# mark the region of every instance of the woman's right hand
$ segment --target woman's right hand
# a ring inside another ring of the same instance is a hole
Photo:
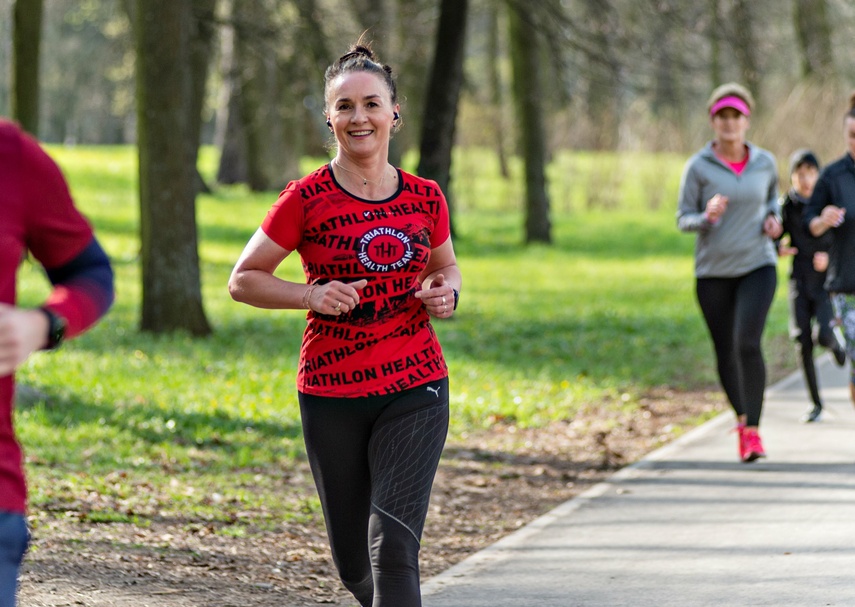
[[[715,194],[707,203],[705,209],[705,213],[707,220],[711,223],[716,223],[726,211],[729,198],[720,194]]]
[[[308,305],[310,309],[319,314],[338,316],[353,310],[358,305],[360,298],[359,291],[367,285],[367,279],[362,279],[351,283],[346,283],[334,280],[322,285],[310,286],[311,292],[308,299]]]

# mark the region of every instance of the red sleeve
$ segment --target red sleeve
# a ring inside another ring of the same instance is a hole
[[[90,225],[74,206],[67,184],[59,168],[35,140],[25,134],[21,136],[22,195],[25,202],[27,247],[43,266],[48,269],[63,265],[78,255],[91,242],[93,235]]]
[[[288,251],[295,251],[303,240],[303,210],[302,197],[296,181],[291,181],[282,192],[267,214],[261,226],[262,230],[277,244]]]
[[[59,168],[34,139],[23,133],[20,138],[21,192],[23,196],[26,245],[33,255],[46,270],[54,288],[45,304],[67,320],[66,337],[73,337],[90,327],[108,310],[113,298],[112,272],[109,261],[95,239],[90,225],[75,207],[66,182]]]
[[[450,235],[450,226],[449,213],[446,199],[439,189],[437,184],[437,191],[440,192],[440,197],[435,227],[431,234],[430,243],[432,248],[436,248],[446,242]]]

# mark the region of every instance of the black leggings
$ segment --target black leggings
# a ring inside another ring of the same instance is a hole
[[[299,394],[304,437],[309,460],[322,505],[333,559],[343,583],[363,607],[421,607],[418,557],[421,536],[428,509],[431,488],[448,430],[448,380],[444,379],[390,395],[359,398],[330,398]]]
[[[696,289],[697,297],[715,348],[719,377],[723,388],[737,416],[746,415],[746,426],[758,426],[762,410],[766,378],[766,373],[761,344],[762,335],[777,285],[777,272],[775,266],[764,266],[743,276],[723,278],[698,278]]]
[[[806,383],[814,405],[822,406],[813,356],[814,334],[812,319],[816,318],[816,340],[820,345],[830,349],[836,348],[836,341],[832,328],[834,314],[830,298],[824,287],[825,274],[817,272],[810,275],[789,280],[789,296],[791,312],[790,331],[791,336],[796,342]]]

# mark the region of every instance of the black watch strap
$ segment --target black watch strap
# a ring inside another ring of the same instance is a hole
[[[453,288],[453,293],[454,299],[453,310],[456,310],[458,306],[459,298],[459,292],[458,290]]]
[[[37,308],[48,318],[48,339],[47,344],[44,349],[49,350],[57,349],[65,337],[66,323],[65,319],[46,307]]]

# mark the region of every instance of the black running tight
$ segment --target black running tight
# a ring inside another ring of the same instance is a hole
[[[337,399],[299,394],[304,436],[308,457],[323,508],[333,559],[343,583],[363,607],[421,607],[418,555],[421,536],[428,509],[431,488],[448,429],[448,380],[441,380],[387,396]]]
[[[728,278],[698,278],[696,287],[697,297],[715,348],[719,378],[723,388],[737,416],[746,415],[746,426],[759,426],[765,389],[766,373],[761,344],[762,334],[777,284],[777,272],[775,266],[764,266],[743,276]]]

